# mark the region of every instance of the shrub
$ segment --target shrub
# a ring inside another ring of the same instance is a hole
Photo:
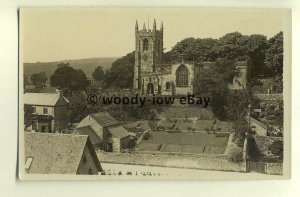
[[[132,149],[136,146],[136,143],[137,139],[135,137],[129,140],[128,148],[130,149]],[[130,150],[130,151],[131,151],[132,150]]]
[[[248,122],[246,122],[246,120],[235,121],[233,128],[234,130],[234,134],[233,139],[238,146],[241,147],[243,146],[244,140],[246,136],[247,133],[250,134],[252,133],[252,128],[250,127]]]
[[[166,121],[170,123],[171,122],[173,122],[171,118],[169,116],[168,118],[167,116]]]
[[[187,130],[192,130],[192,128],[193,127],[189,126],[188,125]]]
[[[243,161],[243,149],[239,147],[234,147],[236,148],[232,148],[229,152],[227,156],[228,161],[236,163],[239,163]]]
[[[148,132],[144,134],[143,139],[145,140],[149,140],[151,136],[152,135]]]
[[[277,140],[273,142],[269,147],[269,149],[271,152],[273,154],[280,157],[281,158],[283,158],[283,142],[279,140]]]

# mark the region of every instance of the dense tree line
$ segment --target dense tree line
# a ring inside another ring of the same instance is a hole
[[[164,61],[168,63],[183,60],[197,62],[210,62],[215,61],[220,58],[225,58],[229,60],[244,61],[248,61],[250,73],[253,77],[264,73],[266,65],[274,69],[270,70],[275,74],[282,74],[283,60],[283,33],[280,32],[268,40],[264,35],[257,34],[249,35],[243,35],[237,31],[232,33],[229,33],[218,39],[204,38],[187,38],[179,42],[168,52],[164,54]]]
[[[164,54],[164,63],[170,63],[183,60],[188,61],[192,61],[196,63],[203,62],[214,62],[220,59],[231,61],[247,61],[249,66],[249,76],[252,78],[262,74],[266,74],[274,76],[277,75],[282,75],[283,62],[283,33],[280,32],[268,40],[266,36],[258,34],[248,35],[243,35],[238,32],[233,32],[225,35],[218,39],[206,38],[186,38],[179,42],[169,51]],[[117,60],[113,63],[111,69],[107,71],[104,77],[104,81],[107,87],[132,88],[134,61],[135,61],[134,52],[132,52]]]
[[[133,76],[135,60],[135,54],[136,53],[132,52],[112,63],[112,65],[111,69],[107,71],[104,78],[104,82],[106,87],[117,88],[131,88],[133,85]]]

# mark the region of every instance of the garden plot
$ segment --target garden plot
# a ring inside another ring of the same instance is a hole
[[[153,131],[149,133],[151,137],[147,140],[142,140],[140,144],[136,150],[137,152],[160,153],[172,153],[193,154],[223,154],[227,145],[228,141],[229,134],[224,135],[201,133],[189,133],[185,132],[181,133],[156,132],[155,132]]]

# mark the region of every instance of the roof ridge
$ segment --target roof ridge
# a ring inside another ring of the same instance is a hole
[[[58,133],[48,133],[34,132],[25,132],[26,136],[27,134],[38,135],[47,135],[60,136],[64,136],[79,137],[88,137],[88,135],[80,135],[72,134]]]

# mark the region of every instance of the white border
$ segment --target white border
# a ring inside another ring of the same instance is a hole
[[[300,112],[299,91],[300,84],[298,79],[300,70],[300,59],[299,55],[300,47],[300,2],[295,0],[268,0],[264,1],[258,0],[250,0],[246,1],[234,0],[212,0],[208,1],[192,0],[167,0],[163,1],[157,0],[148,1],[144,0],[113,0],[109,1],[83,0],[72,1],[68,0],[49,0],[42,2],[26,0],[19,2],[16,0],[7,1],[0,0],[0,23],[1,27],[0,36],[0,62],[1,69],[0,88],[1,92],[0,113],[1,126],[0,149],[1,153],[0,172],[0,196],[81,196],[85,195],[92,196],[106,195],[111,196],[222,196],[281,196],[295,196],[299,195],[300,163],[300,142],[299,144],[300,134],[297,130],[300,126],[300,122],[297,116]],[[17,72],[18,64],[18,47],[17,8],[20,6],[30,7],[53,6],[71,6],[89,6],[93,5],[104,6],[156,6],[165,6],[169,7],[184,6],[192,7],[196,6],[207,7],[243,7],[248,8],[252,7],[267,8],[293,8],[293,27],[292,34],[293,38],[292,53],[293,66],[291,70],[293,76],[292,81],[292,130],[292,180],[278,181],[207,182],[133,182],[118,182],[62,181],[52,182],[48,181],[38,182],[34,181],[28,182],[21,182],[17,180],[17,129],[18,121],[17,96],[18,92],[17,88],[18,80]]]

